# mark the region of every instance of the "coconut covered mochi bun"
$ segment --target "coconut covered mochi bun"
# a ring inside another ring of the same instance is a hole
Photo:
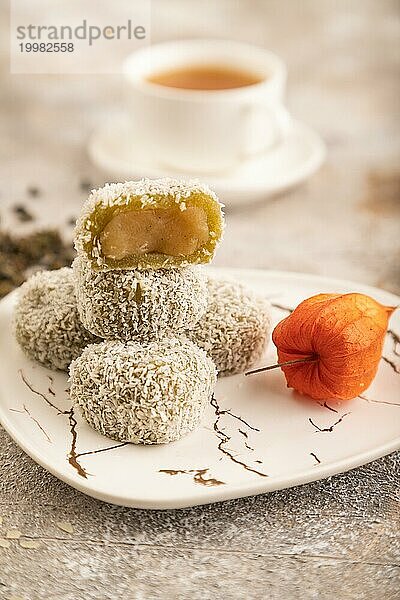
[[[168,443],[179,439],[194,429],[199,423],[205,408],[211,397],[216,380],[216,369],[210,357],[187,339],[163,338],[162,340],[143,343],[108,341],[87,347],[79,358],[72,363],[70,369],[70,397],[88,423],[100,433],[116,440],[138,444]]]
[[[187,336],[200,347],[205,350],[215,363],[220,375],[224,376],[244,372],[255,364],[260,358],[266,346],[271,330],[270,304],[240,283],[225,279],[218,279],[208,278],[208,289],[209,301],[207,311],[197,324],[192,331],[187,331]]]
[[[84,205],[75,229],[75,246],[78,254],[86,258],[94,270],[103,271],[117,269],[162,269],[186,266],[190,264],[207,263],[211,261],[222,235],[224,226],[222,208],[215,194],[206,186],[198,182],[168,178],[154,180],[146,179],[121,183],[112,183],[93,191]]]
[[[71,268],[66,267],[53,271],[43,271],[34,275],[20,287],[18,300],[14,314],[14,326],[16,338],[24,353],[30,358],[37,361],[47,367],[54,369],[66,370],[73,359],[77,358],[86,346],[99,340],[95,336],[85,329],[79,317],[74,288],[73,273]]]
[[[178,333],[193,327],[205,312],[207,304],[207,288],[206,277],[202,268],[198,266],[164,270],[117,270],[101,272],[92,270],[89,262],[84,257],[77,257],[74,261],[75,288],[79,313],[83,324],[88,330],[104,339],[141,340],[148,338],[157,338],[170,332]]]

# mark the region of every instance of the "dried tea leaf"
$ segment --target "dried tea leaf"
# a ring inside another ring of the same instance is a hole
[[[58,231],[48,230],[38,231],[23,237],[13,237],[6,231],[0,229],[0,298],[7,294],[22,283],[30,273],[40,269],[57,269],[70,264],[74,256],[74,252],[71,244],[64,243]]]
[[[13,207],[13,210],[17,217],[19,221],[24,222],[28,222],[33,220],[34,219],[32,215],[24,205],[17,205]]]
[[[319,294],[304,301],[287,317],[278,324],[273,333],[273,341],[277,347],[279,364],[295,360],[297,364],[281,365],[287,381],[288,386],[317,400],[335,399],[346,400],[356,397],[369,387],[376,374],[381,356],[384,339],[390,315],[396,309],[384,306],[368,296],[356,293],[342,295],[334,294]]]
[[[57,522],[56,524],[59,529],[67,533],[72,534],[74,533],[74,529],[71,523],[64,521],[60,522]]]
[[[9,539],[18,539],[20,538],[22,534],[19,530],[15,529],[8,529],[6,533],[6,538]]]
[[[20,548],[21,547],[25,549],[35,549],[39,548],[41,544],[39,541],[35,540],[30,540],[22,538],[19,541]]]

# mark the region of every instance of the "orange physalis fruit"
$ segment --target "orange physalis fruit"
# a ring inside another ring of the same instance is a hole
[[[279,363],[301,359],[305,360],[292,365],[281,366],[286,378],[287,386],[318,400],[335,399],[346,400],[356,397],[369,387],[376,374],[381,356],[389,318],[395,308],[383,306],[370,297],[359,293],[342,294],[319,294],[304,301],[286,318],[275,327],[272,337],[278,351]]]

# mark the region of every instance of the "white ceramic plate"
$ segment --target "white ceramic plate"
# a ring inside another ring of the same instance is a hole
[[[325,147],[319,136],[309,128],[294,120],[285,141],[266,152],[241,163],[235,169],[219,174],[204,174],[203,177],[216,192],[224,203],[229,206],[246,204],[270,197],[287,190],[302,182],[314,173],[321,165],[325,156]],[[95,132],[89,143],[89,154],[94,163],[106,171],[110,177],[132,179],[143,177],[155,178],[179,175],[185,177],[195,176],[201,179],[197,174],[179,173],[161,164],[155,163],[151,156],[146,154],[135,133],[134,126],[123,117],[117,119],[113,119],[107,125]]]
[[[283,374],[278,370],[247,377],[240,375],[221,379],[217,384],[215,400],[208,408],[200,428],[179,442],[161,446],[119,445],[92,430],[72,408],[67,392],[67,376],[47,370],[27,360],[12,337],[11,319],[15,296],[14,292],[0,303],[0,419],[4,427],[28,455],[56,476],[81,491],[104,501],[141,508],[175,508],[207,503],[280,489],[320,479],[366,463],[400,448],[400,349],[397,336],[400,332],[400,312],[393,314],[377,378],[362,398],[340,404],[329,403],[325,406],[299,396],[286,388]],[[277,322],[287,313],[281,307],[294,307],[303,299],[319,292],[364,292],[389,305],[400,305],[400,298],[383,291],[357,284],[307,275],[262,271],[213,269],[213,273],[232,276],[269,298],[275,304],[274,317]],[[271,347],[262,360],[262,364],[270,364],[277,358]]]

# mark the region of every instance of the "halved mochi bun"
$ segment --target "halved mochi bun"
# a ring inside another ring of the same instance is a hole
[[[84,205],[75,229],[75,245],[78,253],[89,261],[93,270],[104,271],[114,269],[163,269],[210,262],[214,256],[216,248],[222,236],[224,226],[222,208],[215,194],[206,186],[196,181],[163,178],[154,180],[146,179],[121,183],[107,184],[102,188],[93,191]]]

